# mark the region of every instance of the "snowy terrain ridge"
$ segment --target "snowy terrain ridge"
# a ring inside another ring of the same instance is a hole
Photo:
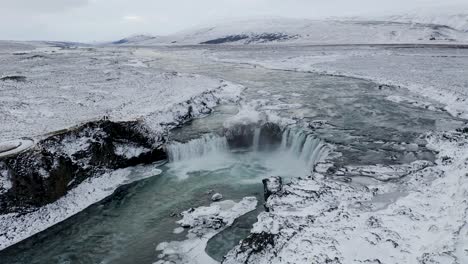
[[[400,22],[419,23],[423,24],[427,24],[440,25],[450,27],[463,32],[468,32],[468,11],[464,13],[442,14],[426,14],[422,13],[416,14],[408,14],[396,15],[387,17],[388,20]]]
[[[372,20],[357,19],[339,20],[318,20],[277,18],[265,19],[255,19],[231,22],[185,31],[158,39],[143,39],[139,41],[131,41],[132,45],[203,44],[327,44],[381,44],[404,43],[466,43],[468,39],[463,22],[452,22],[449,24],[456,24],[456,29],[440,23],[446,20],[428,20],[422,19],[413,21],[406,17],[389,17]],[[463,16],[459,21],[463,21]]]
[[[143,35],[135,35],[118,40],[111,43],[112,44],[120,45],[123,44],[131,44],[145,41],[157,39],[156,38],[155,36],[147,35],[141,34]]]

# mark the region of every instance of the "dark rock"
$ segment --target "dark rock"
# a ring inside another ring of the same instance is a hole
[[[264,197],[265,203],[271,195],[281,193],[283,188],[282,179],[282,178],[278,176],[274,176],[267,178],[262,180],[262,181],[264,188]],[[269,211],[269,207],[265,206],[266,211]]]
[[[225,135],[229,145],[230,149],[245,148],[251,147],[253,143],[254,130],[255,130],[256,125],[254,124],[241,124],[243,125],[238,125],[234,127],[227,129],[224,130],[224,135]]]
[[[202,42],[199,44],[223,44],[235,42],[243,40],[245,41],[245,44],[258,43],[265,43],[275,41],[283,41],[291,39],[296,39],[300,37],[300,35],[293,35],[291,36],[284,33],[263,33],[259,34],[248,34],[250,35],[244,34],[230,35],[223,37]]]
[[[46,57],[42,55],[36,55],[38,54],[31,56],[30,57],[26,57],[26,59],[35,59],[46,58]]]
[[[272,149],[276,147],[280,144],[281,144],[282,136],[282,130],[277,124],[268,122],[261,126],[259,144],[260,149],[263,150],[268,149],[266,150]]]
[[[221,44],[234,42],[245,39],[249,38],[249,36],[244,34],[239,34],[241,35],[231,35],[224,37],[206,41],[204,42],[199,43],[201,44]]]
[[[230,149],[243,148],[250,148],[253,144],[253,139],[255,131],[259,126],[254,123],[250,124],[241,124],[231,128],[225,129],[223,134],[226,136]],[[260,126],[260,130],[259,145],[260,150],[267,150],[276,148],[281,142],[282,135],[282,131],[280,127],[276,124],[268,122]]]
[[[7,76],[0,78],[0,81],[9,81],[24,82],[26,81],[26,77],[25,76],[15,75],[10,75],[12,76]]]
[[[274,248],[275,242],[275,236],[276,235],[265,232],[260,232],[262,233],[251,233],[246,239],[242,240],[240,244],[240,248],[239,248],[241,252],[245,252],[247,254],[247,258],[245,262],[246,263],[247,263],[251,255],[254,254],[261,252],[270,248]]]
[[[456,129],[458,132],[468,134],[468,127],[463,127],[465,128],[460,128]]]
[[[284,33],[263,33],[261,34],[253,35],[247,42],[246,44],[255,43],[263,43],[275,41],[283,41],[291,39],[296,39],[300,37],[300,35],[293,35],[291,36]]]
[[[117,123],[105,120],[85,124],[72,130],[66,130],[51,136],[37,143],[35,147],[16,155],[5,158],[3,162],[7,168],[12,184],[12,188],[0,195],[0,213],[17,212],[33,207],[39,207],[57,200],[84,180],[107,170],[112,170],[142,164],[147,164],[167,158],[166,154],[160,147],[154,147],[155,143],[146,131],[140,127],[137,122],[123,122]],[[143,147],[149,150],[133,157],[125,157],[116,153],[116,144]],[[74,146],[78,141],[82,146],[75,150]]]

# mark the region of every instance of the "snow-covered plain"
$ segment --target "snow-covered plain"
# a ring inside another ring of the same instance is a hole
[[[59,49],[52,47],[20,53],[5,53],[0,56],[0,70],[2,77],[11,76],[23,76],[27,79],[22,81],[12,80],[0,80],[1,93],[0,98],[0,141],[9,140],[25,137],[40,137],[46,134],[82,123],[107,117],[112,121],[144,119],[144,123],[155,133],[161,132],[165,124],[171,123],[191,105],[195,116],[203,101],[210,108],[223,99],[234,99],[241,92],[242,88],[231,83],[199,75],[157,71],[133,56],[129,50],[80,48],[76,49]]]

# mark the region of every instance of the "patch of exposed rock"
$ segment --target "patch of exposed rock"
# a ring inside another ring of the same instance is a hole
[[[87,178],[102,172],[142,164],[148,164],[166,158],[166,154],[153,140],[149,138],[143,128],[136,122],[122,122],[118,123],[104,120],[88,123],[74,129],[60,132],[40,141],[33,147],[21,153],[0,160],[1,168],[8,177],[11,184],[10,188],[0,193],[0,213],[16,212],[29,208],[39,207],[55,201]]]

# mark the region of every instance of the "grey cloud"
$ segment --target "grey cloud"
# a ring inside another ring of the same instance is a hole
[[[59,12],[68,10],[73,8],[86,6],[90,2],[87,0],[1,0],[0,2],[2,9],[19,12],[38,13]]]

